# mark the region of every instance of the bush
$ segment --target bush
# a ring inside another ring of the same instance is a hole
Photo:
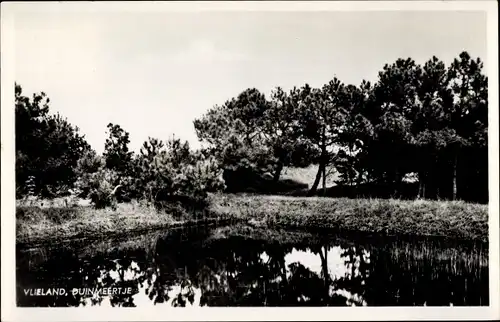
[[[225,187],[221,169],[214,157],[204,155],[201,151],[191,151],[187,142],[182,143],[179,139],[170,139],[165,145],[160,141],[149,138],[152,144],[145,142],[144,147],[154,146],[154,149],[141,149],[141,154],[134,159],[134,174],[130,184],[130,193],[136,198],[146,200],[157,207],[179,215],[189,213],[193,213],[204,208],[204,201],[210,192],[222,191]]]
[[[115,171],[103,168],[100,168],[97,172],[91,173],[87,173],[80,177],[76,184],[79,190],[84,192],[84,193],[91,201],[94,207],[99,209],[109,207],[116,208],[117,199],[115,195],[118,189],[120,180],[119,176]]]
[[[225,189],[222,171],[216,161],[213,157],[205,157],[200,153],[194,153],[189,150],[185,151],[185,146],[177,145],[173,144],[169,150],[164,150],[160,152],[152,158],[142,158],[137,162],[138,168],[136,172],[135,189],[141,192],[142,196],[147,200],[155,202],[159,201],[172,200],[179,196],[183,196],[191,198],[194,200],[204,200],[207,196],[208,192],[215,192]]]
[[[81,197],[90,199],[95,208],[116,207],[116,203],[133,199],[145,200],[157,206],[165,207],[165,202],[170,202],[177,209],[179,205],[177,201],[182,200],[181,205],[185,210],[193,205],[197,209],[203,206],[209,192],[216,192],[225,189],[224,181],[221,168],[214,157],[205,155],[200,152],[193,152],[189,147],[188,143],[175,139],[168,141],[164,147],[163,142],[149,138],[150,143],[146,142],[143,147],[150,149],[141,149],[141,153],[130,159],[130,164],[126,167],[131,169],[130,174],[107,168],[102,158],[91,152],[84,154],[78,163],[78,178],[75,191]]]

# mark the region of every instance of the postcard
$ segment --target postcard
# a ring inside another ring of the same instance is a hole
[[[350,1],[174,2],[36,2],[2,3],[1,169],[2,185],[2,321],[237,320],[346,320],[499,319],[498,115],[498,27],[496,1]]]

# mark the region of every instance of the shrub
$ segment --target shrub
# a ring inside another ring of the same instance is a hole
[[[112,170],[101,168],[97,172],[91,173],[87,173],[81,176],[77,182],[78,189],[85,192],[86,196],[90,199],[94,207],[99,209],[101,208],[110,207],[115,208],[117,200],[115,194],[120,181],[118,174]]]
[[[129,201],[133,198],[147,201],[163,208],[167,205],[161,202],[169,202],[178,208],[178,201],[182,200],[181,205],[185,210],[193,205],[196,209],[202,207],[209,192],[216,192],[225,189],[224,180],[222,176],[222,170],[214,157],[205,155],[200,152],[192,152],[187,142],[182,143],[179,139],[172,139],[164,146],[162,142],[150,138],[151,144],[145,142],[144,147],[151,147],[146,150],[142,149],[140,154],[131,159],[130,164],[131,171],[130,175],[106,167],[102,159],[92,152],[86,153],[78,163],[79,175],[75,189],[81,197],[90,199],[95,208],[116,207],[116,202]]]
[[[172,140],[167,142],[166,149],[159,150],[155,155],[140,155],[136,161],[136,168],[135,179],[133,183],[133,189],[136,193],[150,202],[171,201],[177,200],[177,197],[186,197],[194,202],[204,200],[209,192],[216,192],[224,189],[225,187],[221,169],[215,158],[209,156],[205,156],[200,152],[195,152],[191,151],[187,143],[182,143],[178,140]]]

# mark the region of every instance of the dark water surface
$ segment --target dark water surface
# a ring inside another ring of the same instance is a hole
[[[357,238],[289,231],[271,231],[243,226],[173,230],[112,240],[69,245],[62,244],[35,248],[17,248],[17,306],[63,307],[88,305],[144,307],[148,305],[179,306],[391,306],[468,306],[489,305],[488,275],[488,249],[486,244],[423,240],[406,241],[399,239]],[[37,287],[46,293],[51,288],[64,289],[67,294],[35,296]],[[92,294],[88,290],[110,288],[118,289],[114,295]],[[81,292],[72,294],[74,288]]]

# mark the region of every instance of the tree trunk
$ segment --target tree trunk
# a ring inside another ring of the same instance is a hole
[[[423,199],[424,198],[423,193],[423,179],[421,174],[419,174],[419,180],[418,197],[419,199]]]
[[[286,274],[286,270],[287,268],[286,263],[284,259],[284,254],[280,261],[281,270],[280,268],[280,270],[282,282],[283,283],[286,285],[288,284],[288,282]]]
[[[273,178],[273,182],[276,183],[279,181],[282,171],[284,167],[283,162],[279,161]]]
[[[402,178],[398,169],[396,169],[395,174],[395,178],[393,190],[393,197],[396,198],[398,197],[398,194],[400,190],[400,186],[401,184]]]
[[[457,153],[455,153],[453,167],[453,191],[452,200],[456,200],[457,198]]]
[[[424,173],[424,177],[422,183],[422,198],[425,199],[426,197],[426,187],[427,173]]]
[[[323,179],[322,181],[323,191],[323,196],[327,195],[326,194],[326,167],[327,166],[323,167],[323,171],[322,175]]]
[[[322,248],[324,248],[324,256],[321,247],[319,250],[319,255],[320,255],[322,271],[324,280],[325,286],[329,286],[330,282],[330,278],[329,275],[327,258],[328,254],[328,250],[326,246]]]
[[[320,182],[321,176],[322,178],[323,168],[325,167],[324,162],[325,161],[321,160],[319,166],[313,185],[309,191],[308,194],[308,196],[313,196],[316,192]]]
[[[425,199],[426,195],[426,182],[427,174],[425,171],[421,171],[418,175],[419,179],[419,184],[418,197],[422,199]]]
[[[320,180],[326,169],[327,161],[327,153],[326,149],[325,136],[323,131],[323,138],[321,146],[321,150],[320,161],[317,174],[314,182],[308,194],[308,196],[313,196],[316,192],[319,185]]]

